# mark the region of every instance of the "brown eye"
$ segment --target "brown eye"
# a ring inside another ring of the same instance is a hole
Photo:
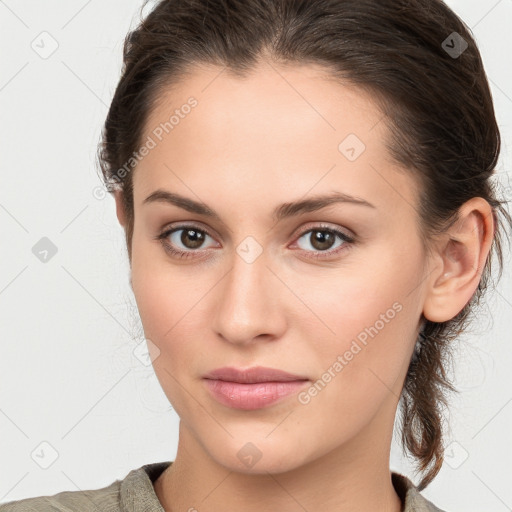
[[[354,242],[353,238],[339,230],[332,228],[327,228],[319,227],[314,229],[310,229],[302,233],[297,243],[298,246],[305,251],[312,253],[312,256],[317,258],[328,257],[334,255],[348,247]],[[337,246],[335,245],[338,238],[340,241]],[[306,242],[301,244],[299,240],[303,240]],[[309,246],[313,249],[311,250],[307,247]]]
[[[182,231],[182,233],[179,239],[182,244],[188,249],[195,249],[200,248],[203,243],[205,239],[205,233],[196,229],[181,229],[176,232]]]
[[[194,253],[200,253],[202,249],[205,249],[204,245],[207,238],[214,239],[207,232],[192,225],[183,225],[166,230],[156,237],[162,244],[166,252],[174,257],[187,258],[198,256]]]
[[[314,230],[310,232],[309,241],[314,249],[322,251],[331,249],[336,240],[336,236],[330,232]]]

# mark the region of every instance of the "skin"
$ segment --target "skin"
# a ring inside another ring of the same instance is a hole
[[[252,76],[242,81],[215,67],[195,66],[191,74],[163,94],[147,122],[144,138],[192,95],[199,103],[137,166],[133,175],[135,220],[132,244],[131,281],[158,380],[180,419],[178,451],[173,465],[155,482],[155,491],[166,511],[221,512],[275,510],[290,512],[307,510],[400,512],[402,505],[390,479],[389,454],[397,405],[423,316],[435,322],[452,319],[474,295],[491,244],[494,226],[489,203],[476,197],[461,207],[461,221],[435,239],[430,256],[421,243],[417,209],[419,186],[412,173],[392,161],[386,148],[387,126],[371,97],[357,88],[329,80],[322,69],[313,65],[286,67],[262,61]],[[373,326],[396,302],[402,307],[307,405],[300,403],[296,394],[261,410],[248,411],[229,408],[215,401],[204,386],[202,375],[223,365],[245,368],[259,365],[277,368],[317,381],[367,326]],[[339,203],[275,223],[271,213],[279,205],[335,191],[368,200],[375,208],[349,203]],[[219,215],[221,221],[162,202],[143,204],[144,199],[159,188],[205,203]],[[198,247],[180,231],[166,238],[176,249],[191,252],[191,258],[179,259],[168,254],[156,236],[165,230],[189,223],[210,233]],[[316,245],[311,235],[333,227],[357,237],[352,245],[336,237],[331,245]],[[357,160],[349,161],[337,147],[352,132],[367,146]],[[238,255],[237,248],[250,235],[263,251],[251,264]],[[236,455],[250,441],[262,457],[250,467]],[[120,191],[115,194],[119,223],[126,225]],[[325,259],[315,259],[312,254],[329,254]]]

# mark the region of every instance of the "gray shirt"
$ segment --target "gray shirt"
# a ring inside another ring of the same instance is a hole
[[[131,470],[123,480],[117,480],[108,486],[99,489],[78,491],[64,491],[51,496],[42,496],[7,502],[0,505],[0,512],[134,512],[165,512],[154,490],[153,484],[161,474],[172,462],[166,461],[155,463],[147,464],[137,469]],[[407,477],[392,471],[392,483],[404,506],[401,512],[444,512],[422,496],[412,482]]]

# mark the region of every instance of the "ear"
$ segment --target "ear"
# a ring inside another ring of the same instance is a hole
[[[434,262],[426,292],[423,314],[429,320],[435,322],[445,322],[455,317],[471,299],[478,286],[493,240],[495,228],[493,212],[489,203],[481,197],[474,197],[465,203],[459,210],[459,219],[447,232],[443,233],[436,243],[436,248],[433,254]]]
[[[124,229],[126,226],[126,217],[123,202],[123,195],[122,191],[118,190],[114,191],[114,196],[116,204],[116,214],[119,222]]]
[[[125,237],[126,235],[126,215],[124,207],[123,200],[124,199],[123,194],[121,190],[114,190],[114,197],[116,205],[116,214],[119,222],[125,231]],[[129,283],[133,291],[131,269],[131,253],[128,248],[128,257],[130,265]]]

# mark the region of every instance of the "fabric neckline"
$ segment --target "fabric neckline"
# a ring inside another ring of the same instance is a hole
[[[165,512],[157,496],[154,488],[154,484],[161,474],[171,465],[173,461],[163,461],[159,462],[146,464],[137,469],[132,470],[121,483],[120,495],[121,507],[122,512],[146,512],[150,510],[157,512]],[[402,503],[402,512],[418,511],[433,512],[443,512],[432,504],[421,495],[412,481],[406,476],[396,472],[391,472],[392,478],[392,483]]]

